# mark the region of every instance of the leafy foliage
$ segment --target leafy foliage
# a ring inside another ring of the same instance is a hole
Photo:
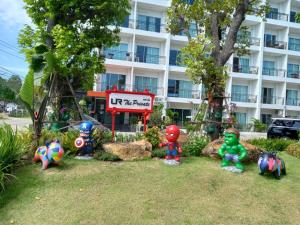
[[[200,156],[202,151],[207,144],[209,143],[209,139],[207,137],[195,136],[190,136],[187,142],[183,146],[183,153],[184,151],[185,155],[192,156]]]
[[[157,148],[153,149],[151,153],[151,157],[164,158],[166,155],[166,151],[160,148]]]
[[[161,130],[157,127],[153,127],[148,129],[147,130],[144,135],[147,141],[151,143],[152,144],[152,148],[157,148],[160,142],[159,131]]]
[[[10,125],[3,125],[5,126],[0,126],[0,134],[1,138],[0,143],[0,191],[4,190],[6,182],[7,182],[11,179],[10,178],[14,177],[12,173],[13,173],[14,169],[21,165],[21,157],[25,154],[26,150],[26,147],[22,140],[17,133],[18,132],[14,132]]]
[[[97,151],[94,157],[95,159],[103,161],[119,161],[121,160],[118,156],[111,153],[106,152],[102,151],[98,151],[98,153]]]
[[[158,104],[160,105],[155,105],[153,109],[153,113],[151,113],[150,118],[148,125],[150,127],[156,126],[160,127],[164,124],[162,118],[162,111],[164,106],[162,105],[164,104]]]
[[[299,142],[297,143],[291,144],[286,148],[286,152],[291,155],[300,159],[300,144]]]
[[[282,151],[286,150],[287,147],[291,144],[295,143],[296,142],[292,140],[278,139],[268,139],[261,138],[257,139],[253,139],[246,141],[249,143],[253,145],[264,149],[267,151]]]
[[[253,127],[255,132],[261,132],[266,131],[267,127],[267,125],[263,123],[258,119],[253,118],[252,121],[251,127]]]

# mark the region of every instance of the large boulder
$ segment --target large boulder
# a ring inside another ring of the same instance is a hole
[[[120,159],[125,160],[129,160],[142,159],[147,157],[151,157],[152,146],[151,143],[150,143],[145,140],[139,140],[141,141],[137,141],[128,143],[108,143],[103,145],[103,147],[104,151],[118,156]]]
[[[218,150],[224,142],[224,139],[218,139],[211,142],[202,150],[202,154],[213,158],[220,158],[220,156],[218,154]],[[255,164],[258,160],[259,156],[264,150],[248,143],[244,141],[240,141],[241,144],[247,149],[248,155],[246,159],[244,159],[244,162],[255,162]]]

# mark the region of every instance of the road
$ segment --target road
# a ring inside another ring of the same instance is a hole
[[[14,128],[17,128],[19,130],[23,130],[30,125],[32,125],[32,121],[30,117],[23,118],[7,117],[7,116],[2,114],[1,113],[0,121],[0,125],[5,124],[5,123],[10,125]],[[3,115],[3,118],[1,118],[2,117]]]

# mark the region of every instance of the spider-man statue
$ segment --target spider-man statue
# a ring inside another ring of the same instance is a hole
[[[166,128],[166,138],[168,141],[169,142],[164,142],[159,144],[159,147],[162,147],[167,146],[167,149],[165,159],[165,163],[171,165],[176,165],[180,163],[180,156],[182,152],[182,150],[181,146],[177,141],[177,140],[179,137],[180,133],[180,129],[175,125],[171,125]]]

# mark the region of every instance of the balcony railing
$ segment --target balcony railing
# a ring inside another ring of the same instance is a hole
[[[250,45],[251,46],[256,45],[254,46],[259,46],[260,44],[260,38],[254,37],[247,37],[239,36],[238,34],[237,38],[237,42],[238,44],[240,43],[244,44],[245,43],[241,43],[245,41],[249,43]]]
[[[154,55],[150,54],[146,54],[142,55],[135,53],[134,61],[137,62],[145,63],[156,64],[165,64],[165,56]]]
[[[265,47],[273,48],[282,49],[286,49],[287,43],[288,42],[278,41],[265,41],[264,44]]]
[[[281,77],[285,77],[286,75],[286,70],[279,69],[269,68],[263,68],[262,75],[271,76]]]
[[[284,103],[284,99],[283,97],[269,96],[262,96],[261,100],[262,102],[262,104],[272,104],[283,105]]]
[[[257,102],[257,95],[242,94],[238,93],[232,93],[231,96],[231,101],[240,102],[255,103]]]
[[[300,51],[300,44],[289,43],[288,46],[288,50],[296,51]]]
[[[115,59],[119,60],[132,61],[132,53],[126,51],[112,50],[108,50],[103,54],[105,54],[105,58],[110,59]]]
[[[252,66],[241,66],[237,67],[233,66],[232,71],[233,72],[241,73],[254,74],[258,74],[258,67]]]
[[[300,99],[298,98],[286,98],[286,105],[293,106],[300,106]]]
[[[131,90],[132,85],[123,83],[122,81],[110,83],[104,82],[98,82],[100,81],[96,82],[97,87],[97,91],[102,91],[111,90],[116,86],[118,90],[122,90],[129,91]]]
[[[270,19],[281,20],[288,21],[289,17],[289,15],[284,13],[274,12],[270,12],[266,14],[266,18]]]
[[[168,91],[168,97],[172,97],[185,98],[200,99],[201,98],[201,94],[199,90],[183,89],[179,89],[175,91]]]
[[[300,71],[288,71],[287,76],[289,78],[291,78],[300,79]]]
[[[164,32],[166,31],[165,28],[165,24],[158,24],[154,22],[149,22],[151,21],[147,22],[142,20],[136,20],[136,29],[148,31],[160,33],[160,32]]]
[[[144,86],[146,85],[134,85],[133,87],[133,91],[143,92],[146,89],[150,92],[156,95],[157,96],[163,96],[164,94],[164,88],[162,87]]]

